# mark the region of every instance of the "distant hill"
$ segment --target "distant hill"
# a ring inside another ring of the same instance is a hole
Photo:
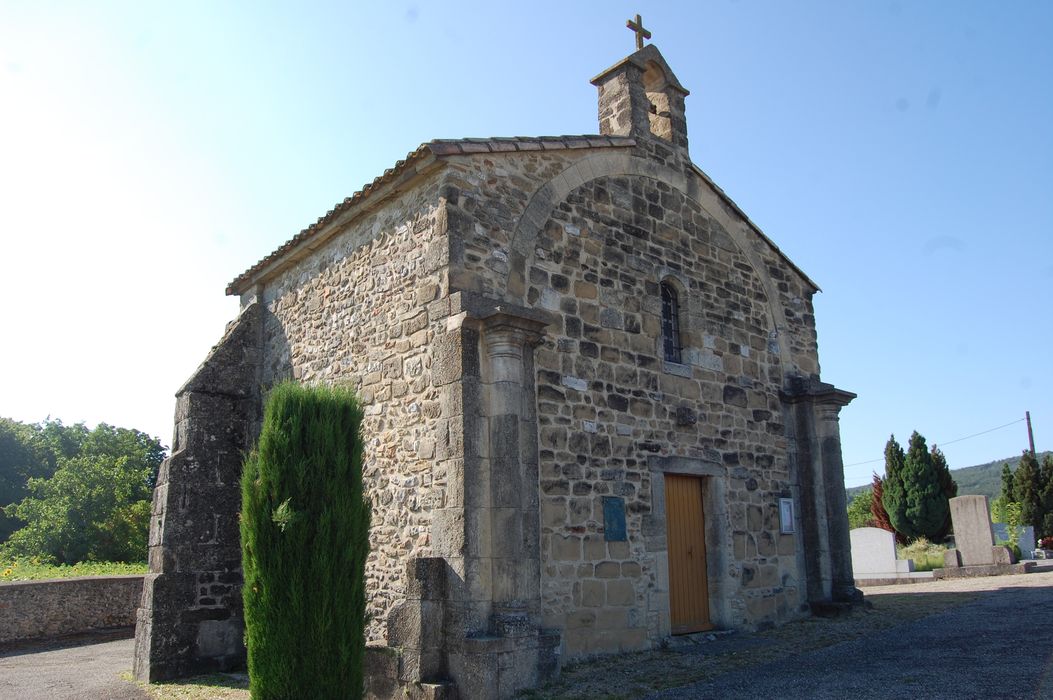
[[[1014,472],[1021,458],[1018,456],[997,460],[983,464],[951,470],[952,475],[959,487],[958,495],[986,495],[992,500],[1000,495],[1001,489],[1001,473],[1003,464],[1008,463]],[[846,489],[849,502],[858,492],[871,488],[868,484]],[[1053,453],[1047,451],[1036,454],[1040,463],[1045,456]]]

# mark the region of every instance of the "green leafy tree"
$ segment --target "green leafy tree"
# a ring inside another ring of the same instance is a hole
[[[886,446],[886,480],[883,501],[895,530],[911,540],[924,537],[930,540],[939,539],[948,517],[949,505],[924,437],[916,431],[912,434],[906,455],[893,437]]]
[[[1014,556],[1019,560],[1021,553],[1019,542],[1024,526],[1021,506],[1018,502],[1003,501],[1001,497],[996,500],[998,515],[998,520],[994,515],[996,508],[992,507],[992,522],[1000,522],[1006,524],[1007,539],[995,541],[997,545],[1009,547],[1013,552]]]
[[[62,563],[72,564],[81,561],[145,561],[152,486],[166,451],[156,440],[141,432],[102,424],[91,430],[79,425],[67,427],[56,421],[41,428],[40,436],[46,450],[56,459],[57,467],[49,477],[31,477],[26,484],[28,495],[3,510],[26,524],[13,533],[2,548],[6,556],[34,556]]]
[[[872,508],[873,494],[872,489],[864,489],[856,494],[848,506],[848,518],[850,528],[871,527],[873,522]]]
[[[363,691],[363,671],[365,614],[364,569],[368,550],[370,503],[363,498],[361,411],[350,391],[281,384],[268,396],[258,448],[246,459],[242,477],[241,537],[244,575],[243,593],[251,696],[256,699],[305,697],[316,698],[360,698]]]
[[[46,447],[39,426],[22,423],[5,418],[0,418],[0,544],[4,541],[16,530],[26,523],[13,515],[4,513],[4,508],[21,500],[29,494],[28,485],[29,479],[49,477],[54,471],[55,463],[50,452]]]

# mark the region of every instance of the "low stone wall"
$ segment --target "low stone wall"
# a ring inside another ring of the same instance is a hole
[[[143,586],[143,575],[108,576],[17,582],[0,584],[0,643],[46,638],[98,629],[134,625]]]

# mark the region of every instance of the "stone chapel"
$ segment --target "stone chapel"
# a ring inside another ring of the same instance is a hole
[[[593,78],[599,101],[599,135],[438,140],[423,145],[231,282],[226,293],[240,296],[241,312],[178,395],[172,454],[162,467],[154,496],[149,563],[136,634],[136,676],[151,681],[244,664],[238,517],[241,461],[258,434],[266,389],[281,380],[352,385],[366,410],[366,489],[373,506],[368,585],[369,694],[376,696],[502,698],[552,677],[566,659],[653,647],[669,636],[716,628],[754,629],[808,615],[817,607],[854,601],[838,413],[855,395],[821,382],[812,299],[818,288],[689,157],[684,89],[655,45],[646,45]]]

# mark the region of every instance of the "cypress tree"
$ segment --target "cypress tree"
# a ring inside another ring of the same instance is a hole
[[[931,451],[931,462],[936,473],[941,493],[948,502],[944,524],[939,531],[935,541],[942,541],[952,531],[952,524],[949,503],[949,499],[956,497],[958,493],[958,486],[952,475],[944,454],[934,444]]]
[[[925,537],[934,541],[939,540],[949,512],[948,500],[941,486],[938,474],[923,436],[915,430],[911,437],[907,453],[899,470],[900,477],[894,491],[887,485],[884,500],[893,526],[910,540]],[[903,454],[897,443],[894,448],[899,448],[898,454],[892,454],[896,460]],[[889,448],[886,452],[886,463],[889,463]]]
[[[1017,501],[1014,486],[1014,475],[1008,463],[1004,463],[1001,475],[1001,497],[1007,502],[1013,502]]]
[[[1023,523],[1041,530],[1043,526],[1044,512],[1042,505],[1042,495],[1043,487],[1041,470],[1037,461],[1030,451],[1025,450],[1022,455],[1013,477],[1015,494],[1021,505],[1021,514]]]
[[[886,445],[885,452],[885,476],[882,482],[883,487],[881,500],[892,528],[902,537],[907,538],[911,536],[901,528],[906,522],[907,497],[904,482],[905,455],[902,448],[892,434]]]
[[[256,700],[300,697],[321,698],[357,698],[362,697],[365,613],[364,569],[368,548],[370,505],[363,497],[362,478],[363,445],[361,435],[362,412],[350,391],[341,389],[304,387],[289,383],[275,387],[267,400],[259,445],[246,459],[242,479],[241,535],[244,575],[243,589],[251,696]]]

